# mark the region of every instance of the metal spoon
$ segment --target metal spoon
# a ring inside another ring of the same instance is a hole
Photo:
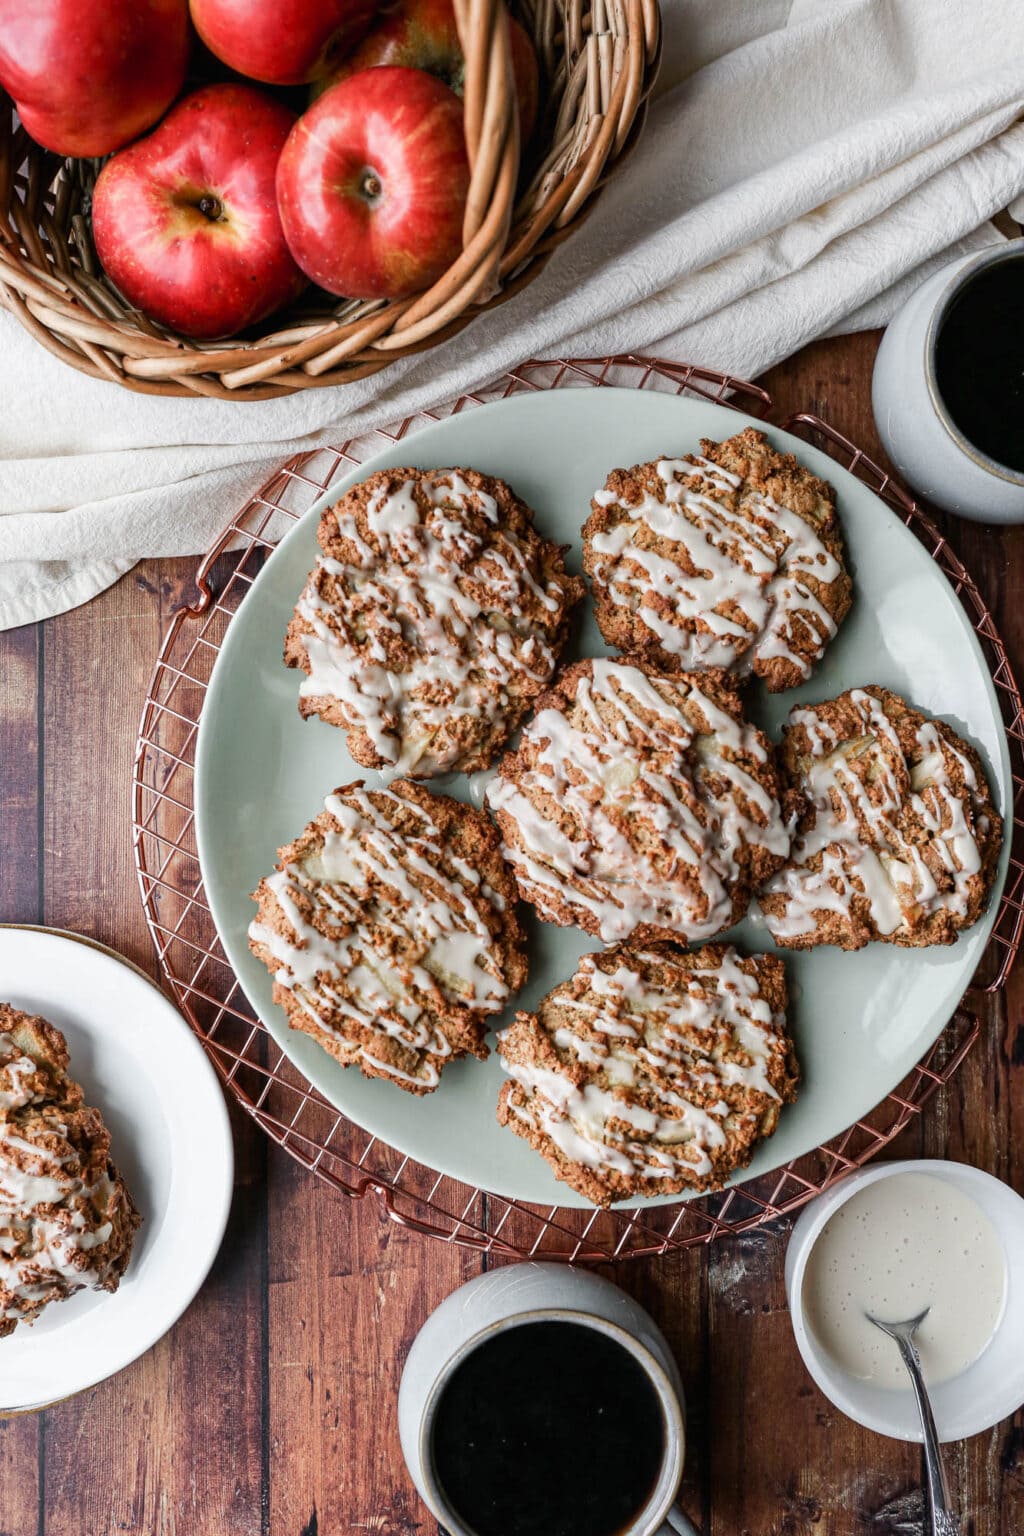
[[[911,1380],[921,1420],[926,1470],[926,1488],[931,1536],[960,1536],[960,1524],[950,1506],[950,1496],[934,1419],[914,1338],[916,1331],[931,1309],[926,1307],[918,1316],[902,1322],[887,1322],[865,1311],[867,1319],[896,1342]]]

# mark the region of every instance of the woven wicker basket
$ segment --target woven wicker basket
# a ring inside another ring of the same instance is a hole
[[[168,333],[127,305],[98,266],[89,233],[88,200],[99,162],[66,161],[37,147],[21,129],[8,99],[0,90],[0,301],[52,353],[86,373],[147,393],[255,400],[357,379],[453,335],[484,309],[502,302],[539,274],[551,253],[583,219],[610,170],[636,140],[658,63],[660,32],[657,0],[522,0],[513,7],[535,41],[541,72],[543,109],[528,174],[522,175],[503,0],[456,0],[456,15],[466,61],[465,124],[471,176],[460,257],[438,282],[421,295],[396,301],[340,301],[311,289],[295,307],[272,317],[272,333],[238,342],[200,343]]]

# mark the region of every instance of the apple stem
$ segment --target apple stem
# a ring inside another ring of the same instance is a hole
[[[370,200],[375,200],[381,196],[383,189],[382,182],[375,171],[368,169],[363,174],[361,185],[361,191],[364,197]]]
[[[197,206],[199,211],[212,222],[218,220],[222,214],[222,205],[219,199],[210,194],[204,194],[199,200]]]

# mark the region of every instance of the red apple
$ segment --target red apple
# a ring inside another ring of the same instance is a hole
[[[459,96],[463,96],[465,65],[455,19],[453,0],[401,0],[387,11],[357,48],[337,66],[328,79],[313,86],[313,95],[318,95],[332,83],[363,69],[388,65],[419,68],[439,77]],[[536,120],[539,90],[536,54],[526,30],[510,15],[509,32],[513,76],[519,109],[521,139],[524,144],[530,139]]]
[[[307,83],[329,73],[335,63],[363,37],[377,7],[377,0],[190,0],[192,20],[203,41],[217,57],[243,75],[264,82],[283,85]]]
[[[107,154],[138,136],[162,115],[179,91],[185,76],[190,36],[187,0],[0,0],[0,83],[13,98],[24,127],[39,144],[62,155],[93,157]]]
[[[388,67],[362,71],[335,85],[299,118],[282,152],[277,173],[278,202],[285,235],[296,261],[311,279],[329,292],[354,298],[398,298],[429,287],[459,255],[469,176],[461,103],[451,90],[430,74],[415,69]]]
[[[126,298],[149,316],[183,335],[208,338],[230,335],[259,320],[297,294],[305,284],[284,239],[276,203],[275,174],[280,153],[296,118],[290,110],[256,89],[243,85],[218,83],[184,98],[151,135],[114,156],[101,170],[93,197],[93,229],[96,249],[104,268]]]

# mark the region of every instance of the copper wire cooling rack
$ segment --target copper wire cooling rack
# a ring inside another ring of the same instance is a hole
[[[227,627],[279,537],[338,476],[429,422],[480,404],[530,391],[616,385],[701,397],[767,418],[772,399],[754,384],[696,367],[633,356],[527,362],[479,393],[332,449],[295,456],[237,514],[200,563],[196,574],[197,600],[174,617],[163,642],[141,719],[134,771],[134,848],[145,915],[170,989],[234,1098],[278,1144],[325,1181],[353,1199],[374,1195],[394,1221],[427,1234],[489,1253],[547,1259],[603,1261],[665,1252],[748,1230],[796,1208],[883,1149],[955,1072],[978,1036],[978,1020],[960,1010],[922,1061],[873,1112],[827,1144],[777,1171],[706,1197],[633,1211],[539,1207],[500,1198],[419,1165],[348,1121],[295,1069],[254,1013],[223,952],[205,896],[195,839],[193,793],[198,723],[211,673]],[[1008,733],[1014,788],[1012,861],[993,932],[975,984],[990,992],[1002,987],[1016,954],[1024,924],[1024,818],[1024,718],[1018,685],[989,611],[964,566],[916,504],[855,446],[816,416],[801,412],[780,425],[819,440],[836,459],[873,489],[916,534],[956,590],[985,651]]]

